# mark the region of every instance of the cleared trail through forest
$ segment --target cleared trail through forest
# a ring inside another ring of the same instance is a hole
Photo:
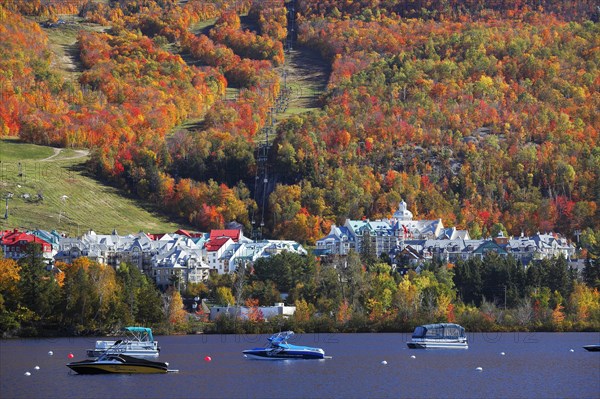
[[[295,114],[309,111],[320,107],[320,97],[325,91],[329,77],[330,71],[330,67],[317,52],[305,47],[298,47],[286,52],[286,63],[281,69],[280,73],[282,80],[282,88],[285,84],[291,90],[289,107],[283,115]]]

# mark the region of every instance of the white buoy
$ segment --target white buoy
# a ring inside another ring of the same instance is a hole
[[[483,370],[482,367],[478,367],[477,366],[476,371],[480,371],[481,372]]]
[[[501,352],[500,355],[504,356],[505,354],[505,352]]]
[[[25,372],[24,376],[25,375],[26,376],[30,376],[31,374],[29,371]]]
[[[53,351],[49,351],[48,354],[50,356],[54,355],[53,354]]]
[[[574,349],[570,349],[570,352],[574,352]]]
[[[383,365],[387,365],[387,361],[385,360],[384,360],[380,363]]]
[[[35,370],[39,370],[41,368],[39,366],[35,366],[34,368]]]
[[[415,355],[411,355],[411,359],[415,359],[417,357]]]

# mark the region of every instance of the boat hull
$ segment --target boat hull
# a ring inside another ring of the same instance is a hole
[[[106,355],[98,359],[81,361],[68,363],[67,367],[79,374],[109,374],[113,373],[128,374],[148,374],[167,373],[168,371],[166,363],[137,358],[119,354]]]
[[[468,349],[468,342],[445,342],[423,341],[411,341],[407,342],[407,346],[411,349]]]
[[[588,345],[582,347],[588,351],[599,352],[600,352],[600,344],[598,345]]]
[[[319,352],[315,351],[284,351],[278,352],[267,350],[245,350],[243,352],[244,356],[250,359],[263,360],[275,360],[298,359],[324,359],[325,357],[324,353]]]
[[[68,364],[67,366],[77,373],[80,374],[111,374],[115,373],[128,374],[158,374],[167,373],[167,369],[153,367],[134,365],[125,365],[103,364],[73,365]]]

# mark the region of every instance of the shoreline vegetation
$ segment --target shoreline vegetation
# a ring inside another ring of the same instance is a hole
[[[600,301],[598,264],[588,261],[581,274],[571,268],[564,258],[539,260],[525,268],[513,259],[490,253],[481,260],[470,260],[450,265],[430,262],[417,274],[413,269],[402,275],[378,259],[369,259],[366,254],[350,253],[342,265],[340,259],[318,262],[314,256],[302,256],[286,252],[257,260],[252,266],[238,268],[237,273],[224,275],[212,274],[206,283],[188,284],[175,280],[165,292],[159,291],[151,280],[136,267],[123,263],[116,269],[82,257],[69,264],[57,262],[50,271],[40,255],[39,245],[29,244],[26,256],[18,262],[4,258],[0,259],[0,336],[5,337],[88,336],[116,333],[125,325],[140,325],[153,328],[157,335],[208,333],[265,334],[286,330],[302,333],[412,332],[415,326],[435,322],[456,322],[470,332],[530,332],[535,331],[580,332],[600,330]],[[277,316],[266,320],[260,308],[281,301],[284,297],[287,304],[296,306],[294,314],[288,318]],[[209,321],[209,306],[236,306],[246,307],[246,320],[224,315]],[[193,302],[197,311],[191,312]]]
[[[420,321],[414,324],[407,323],[397,324],[392,322],[377,326],[381,323],[360,324],[361,319],[342,326],[331,323],[331,318],[322,316],[313,317],[307,322],[299,323],[292,318],[288,319],[276,318],[271,322],[259,322],[230,318],[225,318],[210,323],[196,322],[194,314],[189,314],[189,320],[184,326],[180,326],[181,330],[173,330],[173,326],[155,325],[146,325],[152,329],[155,336],[201,335],[219,335],[270,334],[280,331],[293,331],[299,334],[320,333],[390,333],[411,334],[416,326],[421,325]],[[524,326],[490,324],[488,322],[484,327],[471,324],[461,324],[465,329],[467,333],[517,333],[554,332],[559,333],[598,332],[598,327],[593,325],[571,324],[567,328],[549,323]],[[81,334],[68,334],[55,330],[46,330],[42,328],[37,335],[17,335],[3,334],[0,339],[79,337],[93,337],[97,336],[116,337],[120,336],[119,329],[108,331],[92,331]],[[447,322],[438,320],[430,320],[426,323]]]

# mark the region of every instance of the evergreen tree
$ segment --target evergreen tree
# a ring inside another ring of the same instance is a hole
[[[360,252],[360,257],[362,261],[367,267],[368,269],[376,263],[378,262],[375,246],[371,238],[370,230],[366,229],[363,234],[362,241]]]
[[[563,298],[568,298],[573,289],[573,279],[566,260],[563,256],[555,259],[545,260],[542,262],[546,265],[545,284],[552,292],[557,291],[560,293]]]
[[[253,281],[261,281],[265,282],[270,281],[274,282],[278,290],[282,292],[288,292],[300,282],[306,282],[314,269],[314,260],[310,257],[306,257],[285,251],[272,257],[257,259],[254,265],[254,272],[252,276]]]
[[[121,284],[122,290],[123,303],[125,307],[125,311],[123,323],[128,324],[134,322],[146,325],[154,323],[159,323],[163,318],[160,293],[152,281],[136,267],[132,265],[121,263],[117,275],[118,279]]]
[[[47,267],[42,256],[42,248],[40,244],[32,243],[27,245],[24,257],[20,259],[19,264],[21,268],[21,277],[18,285],[22,296],[22,301],[23,305],[35,313],[40,322],[36,323],[38,327],[54,319],[56,307],[60,296],[59,291],[59,287],[52,274],[45,268]]]
[[[454,268],[454,276],[453,278],[456,289],[463,302],[467,304],[472,303],[477,306],[481,304],[482,298],[482,288],[483,286],[481,273],[482,263],[480,259],[471,258],[465,261],[458,261]]]
[[[152,282],[148,281],[141,287],[137,296],[138,302],[136,317],[137,322],[143,325],[149,325],[159,323],[164,317],[162,305],[161,295],[159,291]]]
[[[591,288],[596,288],[600,290],[600,263],[598,259],[592,259],[589,255],[585,261],[585,265],[582,274],[584,282]]]

